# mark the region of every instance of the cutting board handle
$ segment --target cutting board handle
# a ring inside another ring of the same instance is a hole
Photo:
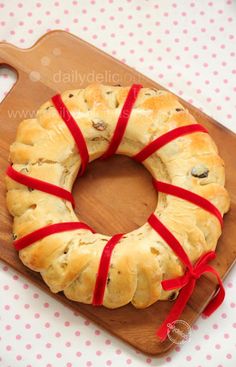
[[[5,42],[0,42],[0,65],[4,65],[8,66],[16,71],[16,72],[18,76],[18,69],[17,56],[21,54],[21,49],[20,49],[15,46]]]

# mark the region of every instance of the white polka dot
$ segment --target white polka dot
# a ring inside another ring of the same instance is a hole
[[[56,56],[60,56],[61,54],[61,49],[59,48],[54,48],[53,51],[53,55]]]
[[[51,60],[50,59],[49,57],[45,56],[41,58],[41,64],[45,66],[48,66],[49,65]]]
[[[40,80],[41,78],[41,76],[39,72],[37,71],[31,71],[29,75],[30,80],[34,82],[36,82]]]

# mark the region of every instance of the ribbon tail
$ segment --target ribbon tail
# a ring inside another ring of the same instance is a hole
[[[215,269],[208,265],[207,270],[215,275],[217,279],[219,284],[218,288],[215,293],[213,297],[205,308],[203,312],[204,315],[206,316],[210,316],[222,303],[225,297],[225,291],[222,280],[221,279],[218,273]]]
[[[168,324],[170,324],[175,321],[179,319],[177,318],[182,314],[183,310],[191,295],[195,286],[196,281],[195,279],[191,279],[189,283],[183,287],[174,305],[170,311],[167,317],[156,332],[156,334],[163,342],[166,338],[168,333]]]

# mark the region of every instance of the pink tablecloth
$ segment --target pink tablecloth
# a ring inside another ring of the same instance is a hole
[[[168,0],[150,1],[115,0],[105,1],[8,1],[0,0],[0,38],[21,47],[29,47],[42,35],[50,29],[63,29],[75,34],[142,72],[211,115],[235,133],[236,95],[236,1],[224,0],[207,1],[203,0],[193,1],[189,0],[173,1]],[[119,367],[129,365],[137,367],[145,365],[178,367],[182,366],[201,367],[235,367],[236,358],[236,269],[232,270],[225,282],[226,300],[217,312],[208,319],[199,318],[192,330],[191,340],[182,345],[176,345],[175,350],[167,356],[159,358],[145,356],[104,331],[82,316],[75,314],[27,282],[24,278],[0,262],[0,366],[5,367],[45,367],[110,366]],[[3,98],[6,91],[14,81],[13,73],[0,68],[0,97]]]

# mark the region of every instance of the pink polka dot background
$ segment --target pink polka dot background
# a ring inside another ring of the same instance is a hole
[[[0,0],[0,39],[24,48],[29,47],[43,34],[53,29],[62,29],[73,33],[148,76],[204,111],[225,126],[236,133],[236,2],[232,0],[186,0],[176,1],[172,0],[146,1],[125,0],[57,1],[14,1]],[[234,367],[236,362],[236,269],[232,270],[225,281],[226,297],[224,304],[210,318],[200,317],[193,327],[190,340],[183,345],[176,345],[175,350],[167,356],[160,358],[144,355],[109,334],[79,314],[75,314],[35,287],[6,265],[0,261],[0,367],[47,367],[132,366],[209,367]],[[0,67],[0,101],[16,80],[13,72]],[[50,62],[46,56],[41,61],[46,67]],[[57,57],[64,56],[57,53]]]

